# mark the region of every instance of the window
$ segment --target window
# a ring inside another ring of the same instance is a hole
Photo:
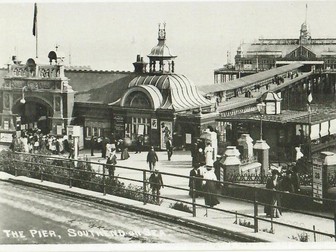
[[[148,118],[132,117],[131,134],[132,139],[136,139],[137,136],[140,135],[146,136],[149,135],[150,127],[150,119]]]
[[[91,135],[91,127],[85,127],[86,137],[90,137]]]

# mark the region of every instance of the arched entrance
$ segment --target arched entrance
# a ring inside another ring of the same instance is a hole
[[[51,118],[53,117],[53,111],[51,106],[47,103],[41,99],[34,97],[26,97],[25,102],[26,103],[22,103],[18,100],[14,105],[12,111],[14,114],[18,114],[21,118],[21,125],[26,125],[26,129],[31,129],[35,127],[41,130],[42,134],[49,134],[52,129],[52,122]]]

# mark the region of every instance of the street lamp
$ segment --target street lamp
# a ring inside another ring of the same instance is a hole
[[[26,100],[25,99],[24,92],[27,91],[28,91],[28,87],[26,86],[25,85],[22,89],[22,100],[21,98],[20,103],[25,104]]]
[[[262,103],[257,104],[257,108],[260,114],[260,140],[262,140],[262,134],[263,136],[262,127],[262,122],[264,111],[264,110],[266,106],[264,102],[260,102]]]

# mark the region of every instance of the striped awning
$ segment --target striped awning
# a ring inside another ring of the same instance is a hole
[[[193,82],[183,75],[173,74],[164,74],[162,75],[153,75],[139,76],[133,79],[129,84],[129,88],[136,86],[147,85],[152,85],[158,88],[162,94],[164,100],[162,105],[167,105],[162,107],[167,109],[170,108],[177,110],[177,111],[182,110],[202,107],[207,106],[211,106],[212,102],[201,95],[199,91]]]

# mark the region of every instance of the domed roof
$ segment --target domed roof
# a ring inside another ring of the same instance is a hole
[[[153,75],[139,76],[133,79],[129,84],[129,88],[136,86],[147,85],[152,85],[158,88],[162,94],[164,99],[163,104],[170,107],[165,108],[173,108],[176,110],[180,110],[193,108],[197,108],[201,106],[207,106],[211,105],[211,102],[201,95],[193,82],[183,75],[173,74],[165,74],[161,75]]]
[[[173,55],[170,53],[170,49],[168,47],[164,42],[165,41],[159,41],[158,45],[156,46],[151,49],[151,53],[147,56],[149,57],[153,57],[170,58],[175,58],[178,56]]]
[[[152,48],[151,53],[147,56],[150,58],[166,58],[164,59],[176,58],[177,56],[171,54],[169,49],[167,45],[165,43],[166,38],[165,23],[163,29],[162,27],[161,29],[159,24],[158,39],[158,44],[154,47]]]

